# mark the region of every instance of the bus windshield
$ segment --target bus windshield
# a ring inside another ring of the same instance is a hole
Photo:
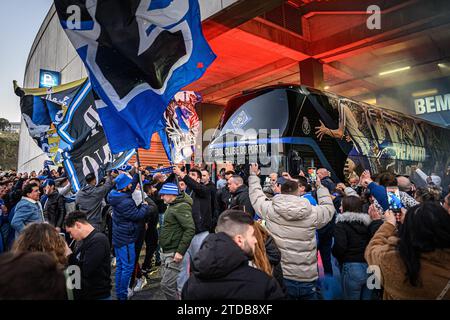
[[[225,110],[223,116],[219,134],[217,138],[231,132],[235,135],[242,138],[251,139],[253,128],[256,132],[261,129],[266,129],[269,134],[272,129],[278,130],[281,136],[288,125],[289,109],[286,90],[272,90],[246,102],[235,110]],[[229,109],[234,109],[232,104]]]

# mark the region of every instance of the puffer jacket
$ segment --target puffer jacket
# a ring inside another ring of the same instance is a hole
[[[377,220],[373,221],[368,214],[364,213],[345,212],[337,215],[336,224],[334,231],[334,239],[333,254],[339,262],[341,264],[349,262],[358,262],[365,263],[364,252],[372,236],[380,225]]]
[[[281,194],[276,196],[270,200],[265,196],[262,190],[259,177],[252,175],[249,178],[249,189],[250,199],[254,209],[259,214],[266,220],[266,227],[278,245],[281,252],[282,258],[281,263],[284,277],[291,280],[305,282],[310,282],[318,279],[317,262],[317,254],[316,231],[326,225],[332,218],[335,212],[332,200],[329,192],[326,188],[322,186],[317,190],[318,206],[311,206],[308,200],[294,195]]]
[[[188,248],[195,233],[195,226],[192,214],[192,205],[193,201],[191,197],[184,193],[181,193],[175,200],[175,201],[169,204],[164,215],[164,222],[161,231],[160,230],[159,244],[164,253],[178,252],[179,254],[184,255]]]
[[[141,223],[150,213],[149,205],[142,204],[138,207],[132,197],[132,193],[128,192],[124,193],[113,190],[108,194],[108,201],[111,206],[113,211],[112,216],[112,241],[115,248],[120,248],[131,243],[135,243],[138,237],[140,228],[138,227]]]

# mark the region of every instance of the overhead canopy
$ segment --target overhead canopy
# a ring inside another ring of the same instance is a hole
[[[427,83],[432,80],[450,77],[450,6],[446,0],[385,1],[381,0],[332,0],[326,1],[304,0],[274,1],[239,1],[203,23],[204,32],[218,58],[202,78],[185,89],[199,91],[203,94],[205,102],[223,105],[233,96],[247,89],[282,83],[304,84],[300,75],[300,62],[312,58],[323,64],[323,79],[321,88],[352,98],[402,110],[402,101],[388,92],[392,89],[411,91],[415,88],[427,88]],[[368,15],[367,7],[377,4],[381,10],[381,29],[370,30],[367,26]],[[401,68],[405,70],[388,73]],[[254,9],[256,3],[260,6]]]

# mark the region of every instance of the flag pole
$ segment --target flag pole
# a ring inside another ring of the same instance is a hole
[[[142,201],[144,202],[146,197],[145,193],[143,189],[143,185],[142,176],[140,168],[141,166],[139,154],[139,150],[140,149],[136,148],[136,158],[138,165],[138,173],[140,189],[141,189]]]

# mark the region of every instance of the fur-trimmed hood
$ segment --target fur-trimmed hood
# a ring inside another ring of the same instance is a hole
[[[341,214],[338,214],[336,219],[336,223],[342,222],[343,223],[353,223],[353,222],[362,224],[366,226],[368,226],[371,224],[372,220],[369,215],[365,213],[345,212]]]

